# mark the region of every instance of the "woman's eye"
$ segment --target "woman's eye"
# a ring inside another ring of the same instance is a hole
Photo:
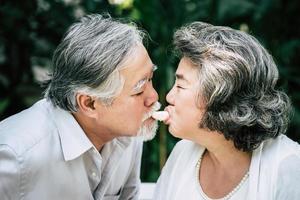
[[[135,96],[139,96],[145,92],[143,91],[141,92],[140,92],[136,94],[135,95]]]
[[[176,87],[180,89],[184,89],[182,86],[178,85]]]

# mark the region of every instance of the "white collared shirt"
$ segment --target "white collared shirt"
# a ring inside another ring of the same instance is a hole
[[[263,142],[257,149],[253,151],[250,166],[248,179],[234,195],[229,199],[236,200],[240,199],[247,200],[300,200],[300,145],[286,137],[285,135],[281,135],[274,139],[270,139]],[[167,161],[158,180],[154,194],[154,200],[196,200],[203,199],[204,194],[201,197],[201,190],[195,171],[197,162],[205,148],[191,141],[186,140],[182,140],[177,143]]]
[[[98,200],[103,199],[137,199],[140,182],[139,178],[142,149],[142,141],[137,138],[121,138],[115,139],[105,145],[100,154],[87,137],[79,125],[70,113],[61,109],[53,107],[51,103],[43,99],[28,109],[5,120],[0,123],[0,192],[1,200],[15,199],[46,200],[85,200],[94,199]]]

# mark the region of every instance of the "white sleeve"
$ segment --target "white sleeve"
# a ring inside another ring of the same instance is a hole
[[[179,154],[183,152],[182,151],[186,142],[187,141],[182,140],[178,142],[177,143],[173,149],[166,163],[162,169],[161,174],[156,184],[155,190],[154,192],[154,196],[153,200],[167,200],[169,196],[169,192],[172,192],[172,184],[175,183],[173,179],[176,178],[173,174],[174,168],[175,167],[177,162],[178,162]]]
[[[21,197],[20,184],[21,184],[20,163],[18,160],[16,155],[11,148],[6,145],[0,145],[0,188],[1,200],[18,199]]]
[[[136,144],[134,154],[135,152],[134,158],[135,160],[129,176],[124,186],[120,197],[119,198],[119,199],[126,200],[136,200],[138,199],[141,181],[140,180],[140,175],[141,161],[143,146],[143,142],[140,140],[135,140]]]
[[[295,154],[287,157],[282,161],[278,169],[277,184],[276,196],[276,200],[299,200],[300,198],[300,154]]]

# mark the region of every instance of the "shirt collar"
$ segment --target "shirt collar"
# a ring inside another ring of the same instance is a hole
[[[134,138],[135,137],[119,137],[115,138],[115,141],[118,146],[120,146],[121,149],[125,150],[130,144]]]
[[[63,152],[64,158],[67,161],[72,160],[78,157],[90,149],[94,147],[93,145],[84,132],[80,126],[71,113],[60,108],[56,107],[54,107],[51,103],[47,101],[48,105],[49,103],[50,110],[52,110],[52,118],[56,124],[60,138]]]

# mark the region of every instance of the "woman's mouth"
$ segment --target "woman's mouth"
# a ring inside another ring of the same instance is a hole
[[[168,112],[169,116],[166,120],[162,121],[167,125],[169,125],[171,121],[172,109],[172,107],[170,106],[166,106],[168,107],[165,107],[164,111]]]

